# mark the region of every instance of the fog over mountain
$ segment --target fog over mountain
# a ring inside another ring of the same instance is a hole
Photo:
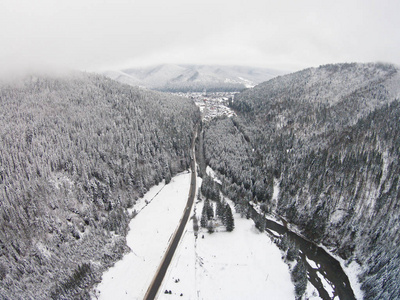
[[[190,65],[165,64],[151,67],[141,68],[133,68],[116,71],[108,71],[104,72],[105,75],[120,82],[135,86],[141,86],[156,90],[174,92],[202,92],[206,90],[211,92],[220,91],[240,91],[246,88],[255,86],[257,84],[270,79],[283,73],[282,71],[263,68],[236,66]]]
[[[332,1],[306,0],[301,2],[294,0],[270,1],[248,0],[194,1],[172,0],[167,2],[158,0],[120,0],[116,1],[74,0],[59,2],[48,0],[27,1],[3,0],[0,12],[0,74],[6,75],[17,70],[22,71],[45,68],[68,68],[92,71],[114,69],[119,70],[135,66],[139,67],[166,63],[179,64],[205,64],[258,66],[293,71],[329,63],[352,62],[387,61],[400,64],[399,0]]]

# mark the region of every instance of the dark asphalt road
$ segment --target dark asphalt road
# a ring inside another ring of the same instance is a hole
[[[169,245],[155,276],[152,281],[150,286],[147,291],[144,299],[149,300],[155,299],[170,263],[183,233],[185,227],[189,218],[192,206],[193,205],[196,191],[196,164],[195,159],[194,146],[196,134],[194,134],[192,145],[192,155],[191,168],[192,172],[191,177],[191,181],[188,199],[187,204],[185,208],[184,213],[178,228],[175,233],[172,240]]]

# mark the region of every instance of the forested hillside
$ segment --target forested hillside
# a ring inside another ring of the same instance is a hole
[[[304,235],[314,242],[323,244],[348,262],[355,260],[361,264],[363,272],[360,279],[365,299],[395,299],[400,293],[399,275],[400,257],[399,235],[400,203],[399,170],[400,128],[400,105],[397,99],[400,93],[400,77],[396,68],[385,64],[341,64],[318,67],[276,78],[245,91],[235,97],[232,106],[238,114],[237,118],[216,120],[205,127],[205,152],[207,162],[220,173],[226,192],[244,205],[250,201],[261,203],[264,210],[280,215],[290,223],[297,225]],[[274,181],[279,184],[280,192],[277,198],[273,197]]]
[[[173,175],[189,167],[190,159],[189,151],[194,128],[200,117],[198,110],[193,103],[185,99],[155,92],[145,91],[115,82],[102,76],[83,74],[59,76],[31,76],[14,83],[1,83],[0,88],[0,137],[0,299],[59,299],[88,298],[88,288],[99,279],[103,270],[111,265],[127,251],[125,237],[130,216],[127,211],[148,188],[164,179],[168,182]]]

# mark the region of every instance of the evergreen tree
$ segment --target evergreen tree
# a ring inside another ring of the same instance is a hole
[[[231,208],[229,204],[227,202],[224,209],[224,217],[226,229],[229,232],[233,231],[234,227],[235,227],[234,222],[234,220]]]
[[[207,202],[208,204],[207,199],[204,203],[202,210],[201,219],[201,227],[206,228],[208,223],[207,210],[208,210],[207,207]]]
[[[220,202],[221,200],[221,199],[218,187],[216,183],[214,181],[215,193],[215,201]]]
[[[262,232],[264,232],[266,224],[265,219],[262,215],[259,215],[257,214],[254,219],[255,223],[255,227],[261,231]]]
[[[213,204],[208,201],[207,212],[207,218],[210,220],[214,218],[214,209]]]
[[[195,233],[195,234],[197,238],[197,233],[199,229],[198,220],[196,215],[195,215],[192,217],[193,221],[193,229]]]
[[[203,195],[207,198],[210,198],[211,190],[210,192],[213,181],[212,178],[210,176],[206,175],[203,180],[201,186],[201,191]]]
[[[248,205],[248,201],[241,197],[240,196],[239,200],[236,200],[234,205],[236,213],[240,213],[241,217],[247,216],[248,211],[249,213]]]
[[[209,234],[210,232],[210,234],[214,232],[215,230],[215,226],[213,220],[209,220],[208,223],[207,227],[208,231]]]
[[[303,261],[298,259],[297,263],[293,269],[291,274],[292,280],[295,286],[296,299],[301,299],[307,287],[307,271]]]
[[[208,176],[205,176],[202,182],[201,189],[202,194],[207,198],[208,198],[215,201],[220,201],[219,189],[218,185],[214,180],[214,179],[207,175]]]
[[[223,218],[224,214],[224,203],[222,201],[218,201],[220,202],[217,202],[216,207],[216,216],[221,217],[219,218]]]

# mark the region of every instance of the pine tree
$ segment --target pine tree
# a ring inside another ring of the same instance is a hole
[[[210,220],[214,218],[214,209],[212,204],[207,198],[204,204],[204,205],[206,208],[207,219]]]
[[[226,229],[229,232],[233,231],[234,227],[234,219],[233,217],[231,208],[229,204],[227,202],[224,209],[224,217]]]
[[[201,227],[206,228],[207,226],[208,221],[207,212],[207,204],[205,203],[208,203],[206,200],[203,206],[201,217]]]
[[[215,226],[213,220],[209,220],[208,223],[207,230],[208,228],[208,233],[210,233],[210,234],[214,232],[215,230]]]
[[[213,181],[211,177],[207,175],[203,180],[202,182],[201,189],[202,194],[207,198],[210,198],[212,183],[213,185]]]
[[[262,215],[256,215],[255,220],[254,218],[255,226],[256,228],[260,230],[260,232],[264,232],[266,224],[265,219]]]
[[[193,221],[193,229],[195,233],[195,234],[197,238],[197,233],[199,229],[198,220],[197,216],[196,215],[196,214],[192,217]]]
[[[215,201],[220,202],[221,200],[220,194],[218,188],[216,184],[214,182],[215,190],[215,197],[216,197]]]
[[[219,218],[223,218],[224,214],[224,209],[225,205],[222,201],[218,201],[220,202],[217,202],[216,207],[216,216],[221,217]]]
[[[295,286],[296,299],[301,299],[307,287],[307,271],[303,261],[302,260],[298,260],[298,261],[294,268],[293,269],[291,274],[292,280]]]

